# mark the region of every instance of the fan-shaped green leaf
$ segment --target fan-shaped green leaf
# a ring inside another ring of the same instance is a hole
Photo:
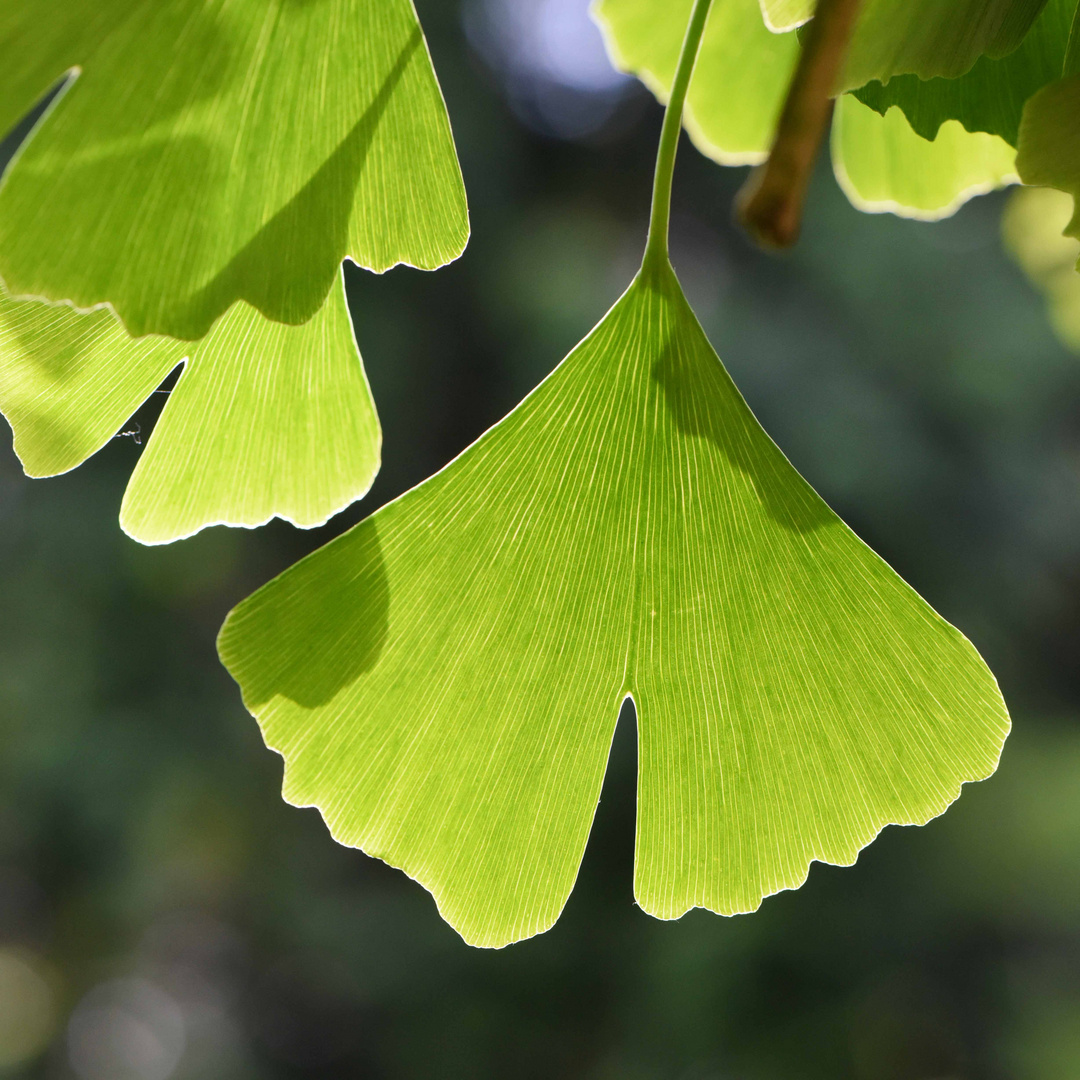
[[[882,114],[893,105],[901,107],[915,132],[927,139],[933,139],[942,123],[957,119],[968,131],[997,134],[1015,147],[1023,107],[1028,98],[1044,85],[1061,77],[1071,25],[1077,7],[1076,0],[1050,0],[1017,50],[1002,58],[980,57],[969,72],[955,79],[935,78],[924,80],[914,75],[897,75],[886,84],[874,81],[854,92],[860,100]]]
[[[73,469],[102,447],[185,355],[184,344],[166,337],[131,338],[107,309],[80,315],[69,307],[30,301],[14,301],[0,289],[0,410],[14,429],[14,449],[30,477],[53,476]]]
[[[29,475],[46,476],[72,469],[104,444],[176,365],[189,358],[134,473],[123,502],[121,523],[133,537],[147,543],[168,542],[215,523],[256,526],[277,515],[307,528],[321,523],[367,491],[378,469],[381,437],[373,402],[356,349],[341,281],[315,317],[299,327],[270,322],[244,303],[233,306],[202,341],[192,344],[160,337],[132,339],[108,309],[80,315],[69,307],[0,297],[0,409],[14,428],[15,448]]]
[[[1049,85],[1033,96],[1026,105],[1021,123],[1017,157],[1017,171],[1025,184],[1052,187],[1072,195],[1075,201],[1080,194],[1080,74],[1074,74]],[[1080,240],[1080,213],[1075,212],[1064,233]]]
[[[572,888],[595,810],[620,703],[631,694],[638,710],[640,756],[635,891],[644,910],[671,919],[696,905],[727,913],[753,910],[764,895],[801,884],[813,859],[848,865],[887,822],[922,823],[945,809],[964,783],[993,771],[1009,722],[995,682],[969,642],[936,614],[826,507],[759,427],[695,320],[670,267],[653,260],[594,332],[523,403],[444,470],[271,582],[232,612],[220,635],[219,650],[270,745],[286,758],[285,795],[293,804],[318,806],[336,838],[399,866],[433,892],[443,914],[471,943],[497,946],[551,927]]]
[[[753,164],[763,160],[773,139],[775,125],[798,53],[796,36],[772,34],[764,26],[757,0],[724,0],[711,8],[684,111],[684,125],[698,149],[723,165]],[[662,102],[667,101],[692,0],[672,0],[660,6],[652,0],[596,0],[592,10],[605,35],[609,54],[616,66],[639,77]]]
[[[1018,181],[1015,169],[1015,151],[1002,139],[991,134],[967,132],[955,119],[942,124],[932,142],[913,132],[903,112],[894,105],[883,117],[848,93],[837,101],[831,139],[833,165],[838,182],[856,208],[871,212],[891,211],[903,216],[932,221],[949,215],[970,198]]]
[[[71,301],[82,309],[109,301],[133,334],[160,333],[196,340],[239,298],[275,320],[300,324],[321,307],[344,256],[380,272],[399,261],[432,269],[458,256],[468,236],[465,198],[445,109],[410,0],[28,0],[7,0],[0,9],[0,134],[7,130],[66,72],[80,73],[46,113],[0,183],[0,274],[13,295]]]

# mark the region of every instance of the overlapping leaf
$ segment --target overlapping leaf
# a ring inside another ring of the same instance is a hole
[[[337,838],[399,866],[433,892],[444,916],[472,943],[498,946],[551,927],[572,888],[594,813],[620,704],[630,694],[638,710],[639,766],[635,893],[644,910],[666,919],[697,905],[729,914],[754,909],[764,895],[801,884],[813,859],[847,865],[887,822],[923,823],[995,766],[1009,722],[994,680],[968,641],[936,614],[825,506],[758,425],[707,341],[666,262],[653,261],[596,329],[531,396],[444,470],[265,586],[231,613],[219,639],[220,652],[271,746],[286,758],[285,795],[293,804],[318,806]]]
[[[1018,181],[1015,169],[1015,150],[999,137],[981,132],[969,133],[955,119],[943,123],[931,142],[914,132],[900,108],[891,107],[883,117],[848,93],[837,101],[832,131],[831,150],[836,178],[854,206],[869,212],[890,211],[925,220],[936,220],[949,215],[970,198]]]
[[[109,301],[134,335],[156,333],[197,340],[235,302],[242,299],[270,318],[296,324],[313,317],[330,290],[344,256],[380,272],[398,261],[432,269],[458,256],[468,236],[465,198],[445,109],[410,0],[8,0],[0,8],[0,134],[8,130],[59,78],[78,72],[19,153],[0,184],[0,274],[12,295],[71,301],[82,309]]]
[[[695,144],[706,155],[724,165],[753,164],[765,158],[799,49],[796,35],[771,33],[764,25],[757,0],[724,0],[714,4],[706,27],[684,111],[684,124]],[[693,0],[669,0],[661,6],[653,0],[596,0],[592,10],[604,34],[609,54],[617,68],[636,74],[663,103],[667,100]]]
[[[1076,0],[1050,0],[1017,50],[1002,58],[980,57],[969,72],[955,79],[937,78],[925,80],[913,75],[897,75],[885,84],[875,81],[856,91],[856,97],[883,115],[894,104],[902,109],[914,130],[926,139],[933,140],[943,122],[958,120],[968,131],[996,134],[1015,147],[1024,104],[1033,93],[1062,75],[1071,26],[1077,7]]]
[[[67,306],[15,301],[0,294],[0,409],[13,426],[16,450],[30,476],[48,476],[72,469],[105,444],[170,371],[187,358],[184,370],[140,459],[122,504],[121,523],[133,537],[147,543],[168,542],[215,523],[255,526],[278,515],[305,527],[320,524],[367,491],[378,469],[381,437],[373,402],[357,352],[339,274],[338,284],[316,316],[297,328],[269,321],[243,302],[232,307],[200,342],[193,344],[164,337],[133,339],[107,308],[81,315]]]
[[[999,139],[951,128],[946,137],[933,144],[915,135],[899,116],[883,117],[843,98],[838,108],[839,124],[832,140],[834,167],[842,187],[859,209],[888,210],[910,218],[938,218],[953,212],[966,198],[1013,181],[1012,151]],[[771,34],[762,23],[757,0],[725,0],[712,8],[689,93],[685,126],[699,150],[723,165],[761,162],[768,153],[783,100],[798,57],[799,44],[795,33]],[[593,11],[604,29],[611,59],[620,68],[638,75],[663,102],[667,96],[692,0],[676,0],[659,6],[648,0],[597,0]]]
[[[1047,0],[863,0],[839,90],[858,88],[873,78],[886,82],[895,75],[911,73],[925,79],[936,77],[954,78],[967,72],[980,56],[1003,57],[1018,46]],[[777,33],[791,30],[812,18],[817,0],[760,0],[765,20]]]
[[[855,89],[874,79],[886,82],[896,75],[913,74],[925,80],[936,77],[954,78],[968,72],[980,57],[1002,58],[1019,46],[1048,0],[866,0],[861,8],[839,89]]]

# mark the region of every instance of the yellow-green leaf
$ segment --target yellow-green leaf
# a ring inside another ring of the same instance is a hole
[[[267,740],[285,759],[284,793],[289,802],[318,806],[336,838],[400,867],[432,891],[444,916],[472,943],[498,946],[550,928],[573,886],[595,811],[620,704],[631,695],[638,711],[639,763],[635,895],[645,911],[671,919],[698,905],[726,914],[753,910],[767,894],[802,884],[812,860],[849,864],[886,823],[925,823],[955,799],[962,784],[993,772],[1009,722],[994,679],[969,642],[926,604],[828,509],[762,430],[716,357],[669,268],[653,260],[596,329],[521,405],[442,471],[274,580],[233,611],[219,636],[219,650]]]
[[[1023,107],[1030,96],[1044,85],[1062,76],[1072,22],[1077,8],[1076,0],[1050,0],[1017,49],[1002,58],[980,57],[970,71],[960,77],[923,79],[913,75],[896,75],[885,84],[874,81],[858,90],[856,96],[883,115],[891,105],[900,105],[914,130],[927,139],[934,139],[941,124],[951,119],[959,120],[969,132],[981,131],[1000,136],[1012,145],[1016,146]]]
[[[723,0],[712,5],[684,111],[684,125],[698,149],[723,165],[753,164],[762,161],[767,154],[786,89],[798,55],[797,36],[770,33],[763,24],[757,0]],[[592,11],[604,32],[609,54],[616,66],[639,77],[662,102],[667,100],[692,0],[671,0],[660,7],[652,0],[596,0]]]
[[[14,428],[14,446],[30,476],[49,476],[68,470],[102,447],[172,369],[186,360],[182,374],[139,461],[123,501],[121,524],[133,537],[149,544],[172,541],[212,524],[259,525],[277,515],[305,528],[320,524],[367,491],[379,467],[381,436],[373,402],[355,344],[341,279],[315,317],[297,328],[269,321],[243,302],[235,306],[195,345],[161,337],[132,339],[108,309],[81,315],[68,307],[0,297],[0,409]]]
[[[996,137],[968,134],[954,122],[935,143],[917,136],[899,111],[893,108],[885,119],[846,94],[838,100],[832,140],[834,164],[839,183],[859,210],[887,210],[903,216],[927,219],[945,217],[972,196],[1015,181],[1012,149]],[[688,94],[683,123],[698,149],[722,165],[753,164],[765,159],[774,137],[776,123],[798,55],[798,39],[794,33],[770,33],[763,25],[756,0],[723,0],[712,7]],[[662,102],[667,98],[692,0],[676,0],[660,7],[649,0],[597,0],[593,10],[605,33],[609,54],[616,65],[640,77]]]
[[[883,116],[848,93],[838,99],[831,136],[832,160],[837,181],[855,207],[868,212],[890,211],[902,216],[925,220],[936,220],[949,215],[970,198],[1019,181],[1015,169],[1015,150],[999,136],[969,132],[955,119],[942,124],[932,142],[915,133],[901,110],[893,105]]]
[[[109,301],[133,335],[155,333],[196,340],[237,300],[244,300],[271,319],[296,324],[311,318],[322,305],[345,257],[379,272],[399,262],[437,268],[461,253],[468,231],[465,197],[444,105],[411,0],[7,0],[0,8],[0,135],[9,130],[58,79],[76,75],[13,160],[0,185],[0,275],[12,295],[70,301],[82,309]]]

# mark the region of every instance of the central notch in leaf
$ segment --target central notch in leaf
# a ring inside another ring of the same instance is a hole
[[[620,705],[630,695],[638,710],[639,760],[635,893],[645,912],[671,919],[698,905],[726,914],[753,910],[770,893],[802,884],[813,859],[846,865],[887,823],[922,823],[946,809],[964,783],[992,773],[1010,723],[994,679],[968,640],[939,616],[831,512],[763,431],[710,346],[666,258],[668,200],[682,104],[709,3],[697,0],[662,133],[650,240],[642,270],[603,321],[525,401],[446,468],[265,586],[229,615],[218,647],[270,745],[286,758],[285,798],[320,809],[336,838],[400,867],[432,891],[443,915],[470,943],[497,947],[550,928],[572,890],[597,804]]]

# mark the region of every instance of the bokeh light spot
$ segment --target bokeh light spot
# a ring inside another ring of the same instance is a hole
[[[588,0],[471,0],[464,8],[465,29],[472,45],[499,77],[510,104],[518,118],[540,133],[570,140],[588,137],[604,127],[635,82],[610,64],[599,29],[588,16]]]
[[[35,957],[30,954],[0,948],[0,1069],[8,1069],[24,1064],[39,1054],[49,1042],[55,1023],[55,1005],[52,990]]]
[[[68,1026],[68,1047],[71,1066],[82,1080],[166,1080],[176,1069],[184,1052],[186,1036],[183,1014],[174,999],[152,983],[142,979],[131,978],[111,981],[97,986],[76,1007]]]

